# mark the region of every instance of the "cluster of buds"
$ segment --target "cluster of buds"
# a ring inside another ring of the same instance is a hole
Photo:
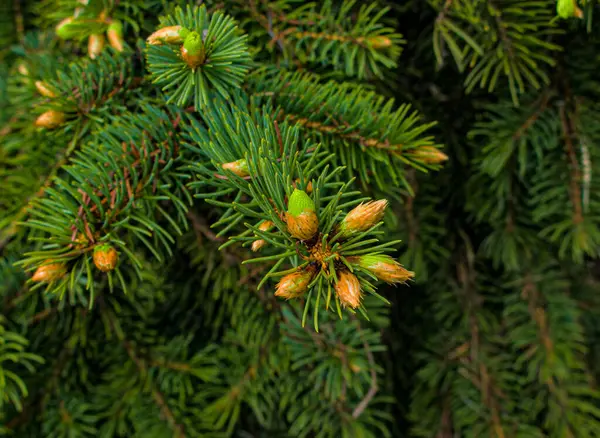
[[[263,239],[258,239],[252,243],[251,249],[255,252],[259,251],[262,247],[266,245],[266,241]],[[273,228],[275,224],[271,221],[268,220],[263,222],[259,225],[259,230],[265,232],[269,231]]]
[[[45,263],[37,268],[32,277],[32,281],[37,282],[52,282],[63,278],[67,273],[67,265],[64,263],[47,260]],[[93,253],[93,261],[97,269],[103,272],[107,272],[111,271],[117,266],[118,258],[118,253],[110,244],[104,244],[96,247]],[[78,238],[77,241],[81,248],[85,238]]]
[[[88,55],[92,60],[99,56],[106,44],[106,38],[111,47],[120,52],[124,50],[123,25],[119,20],[107,19],[103,13],[98,17],[97,21],[101,23],[108,23],[108,27],[106,33],[106,37],[102,34],[93,34],[88,37]],[[68,17],[60,22],[55,29],[57,36],[63,39],[67,39],[76,37],[78,20],[76,17]]]
[[[148,45],[180,44],[180,53],[182,58],[190,68],[194,69],[203,64],[206,58],[205,44],[203,40],[205,36],[206,32],[202,35],[195,31],[191,31],[181,26],[176,25],[162,28],[156,31],[147,38]]]
[[[309,240],[315,236],[318,231],[319,224],[315,209],[315,204],[308,194],[302,190],[294,189],[294,190],[288,201],[288,210],[285,215],[288,231],[293,237],[303,241]]]
[[[311,241],[318,232],[318,221],[314,203],[305,191],[295,189],[289,199],[288,210],[285,215],[288,231],[295,238],[305,242]],[[369,230],[382,220],[388,203],[385,199],[360,204],[350,211],[338,225],[336,234],[345,239]],[[369,272],[376,278],[389,284],[395,284],[404,283],[413,277],[414,273],[407,270],[390,256],[379,254],[347,257],[348,262],[353,265]],[[304,294],[318,271],[320,265],[318,260],[314,260],[305,267],[283,277],[277,285],[275,296],[288,299],[298,297]],[[336,272],[335,292],[342,306],[354,309],[360,307],[362,298],[361,284],[359,278],[345,267],[340,267]],[[259,249],[264,245],[264,241],[259,240],[253,243],[253,249]],[[323,253],[321,249],[312,253],[313,255]],[[273,227],[272,223],[268,222],[268,227]],[[315,247],[320,247],[318,239]]]
[[[53,110],[49,110],[39,115],[35,122],[35,126],[47,129],[53,129],[58,127],[64,123],[67,118],[63,112]],[[50,98],[55,98],[57,95],[56,91],[50,85],[43,81],[39,80],[34,83],[36,89],[40,95]]]

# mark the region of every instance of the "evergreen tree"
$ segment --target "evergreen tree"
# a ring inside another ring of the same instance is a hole
[[[600,172],[600,62],[595,0],[414,0],[394,1],[209,0],[5,0],[0,7],[0,435],[37,438],[82,437],[332,437],[600,437],[599,346],[600,187],[595,169]]]

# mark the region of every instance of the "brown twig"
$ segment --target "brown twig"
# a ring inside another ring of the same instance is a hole
[[[356,419],[362,414],[376,394],[378,393],[377,377],[374,357],[371,351],[367,342],[363,340],[363,345],[365,349],[370,367],[370,371],[371,383],[370,387],[366,395],[356,407],[352,413],[352,417]]]

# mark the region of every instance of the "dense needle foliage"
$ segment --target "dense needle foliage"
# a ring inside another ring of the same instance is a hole
[[[600,343],[600,182],[600,106],[598,4],[595,0],[326,0],[318,3],[299,0],[7,0],[0,3],[0,435],[37,438],[304,437],[334,438],[425,437],[600,437]]]

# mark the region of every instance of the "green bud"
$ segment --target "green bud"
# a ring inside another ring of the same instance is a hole
[[[72,24],[74,20],[73,17],[68,17],[63,20],[56,26],[55,31],[58,37],[62,39],[68,39],[74,36],[75,34],[73,31],[71,24]]]
[[[178,35],[182,38],[180,39],[185,40],[188,35],[190,34],[190,30],[187,29],[182,27],[178,32]]]
[[[301,190],[295,189],[289,199],[288,204],[288,213],[296,218],[305,212],[315,212],[315,205],[313,201],[306,192]]]
[[[117,35],[121,37],[123,36],[123,25],[121,21],[117,20],[113,20],[109,26],[107,30],[107,32],[113,32]]]
[[[582,15],[582,11],[579,8],[577,4],[577,0],[558,0],[557,5],[557,12],[560,17],[565,19],[570,18],[575,16],[581,19]]]
[[[183,47],[186,51],[188,56],[197,56],[202,52],[203,48],[203,43],[200,34],[194,31],[188,33],[184,40]]]

